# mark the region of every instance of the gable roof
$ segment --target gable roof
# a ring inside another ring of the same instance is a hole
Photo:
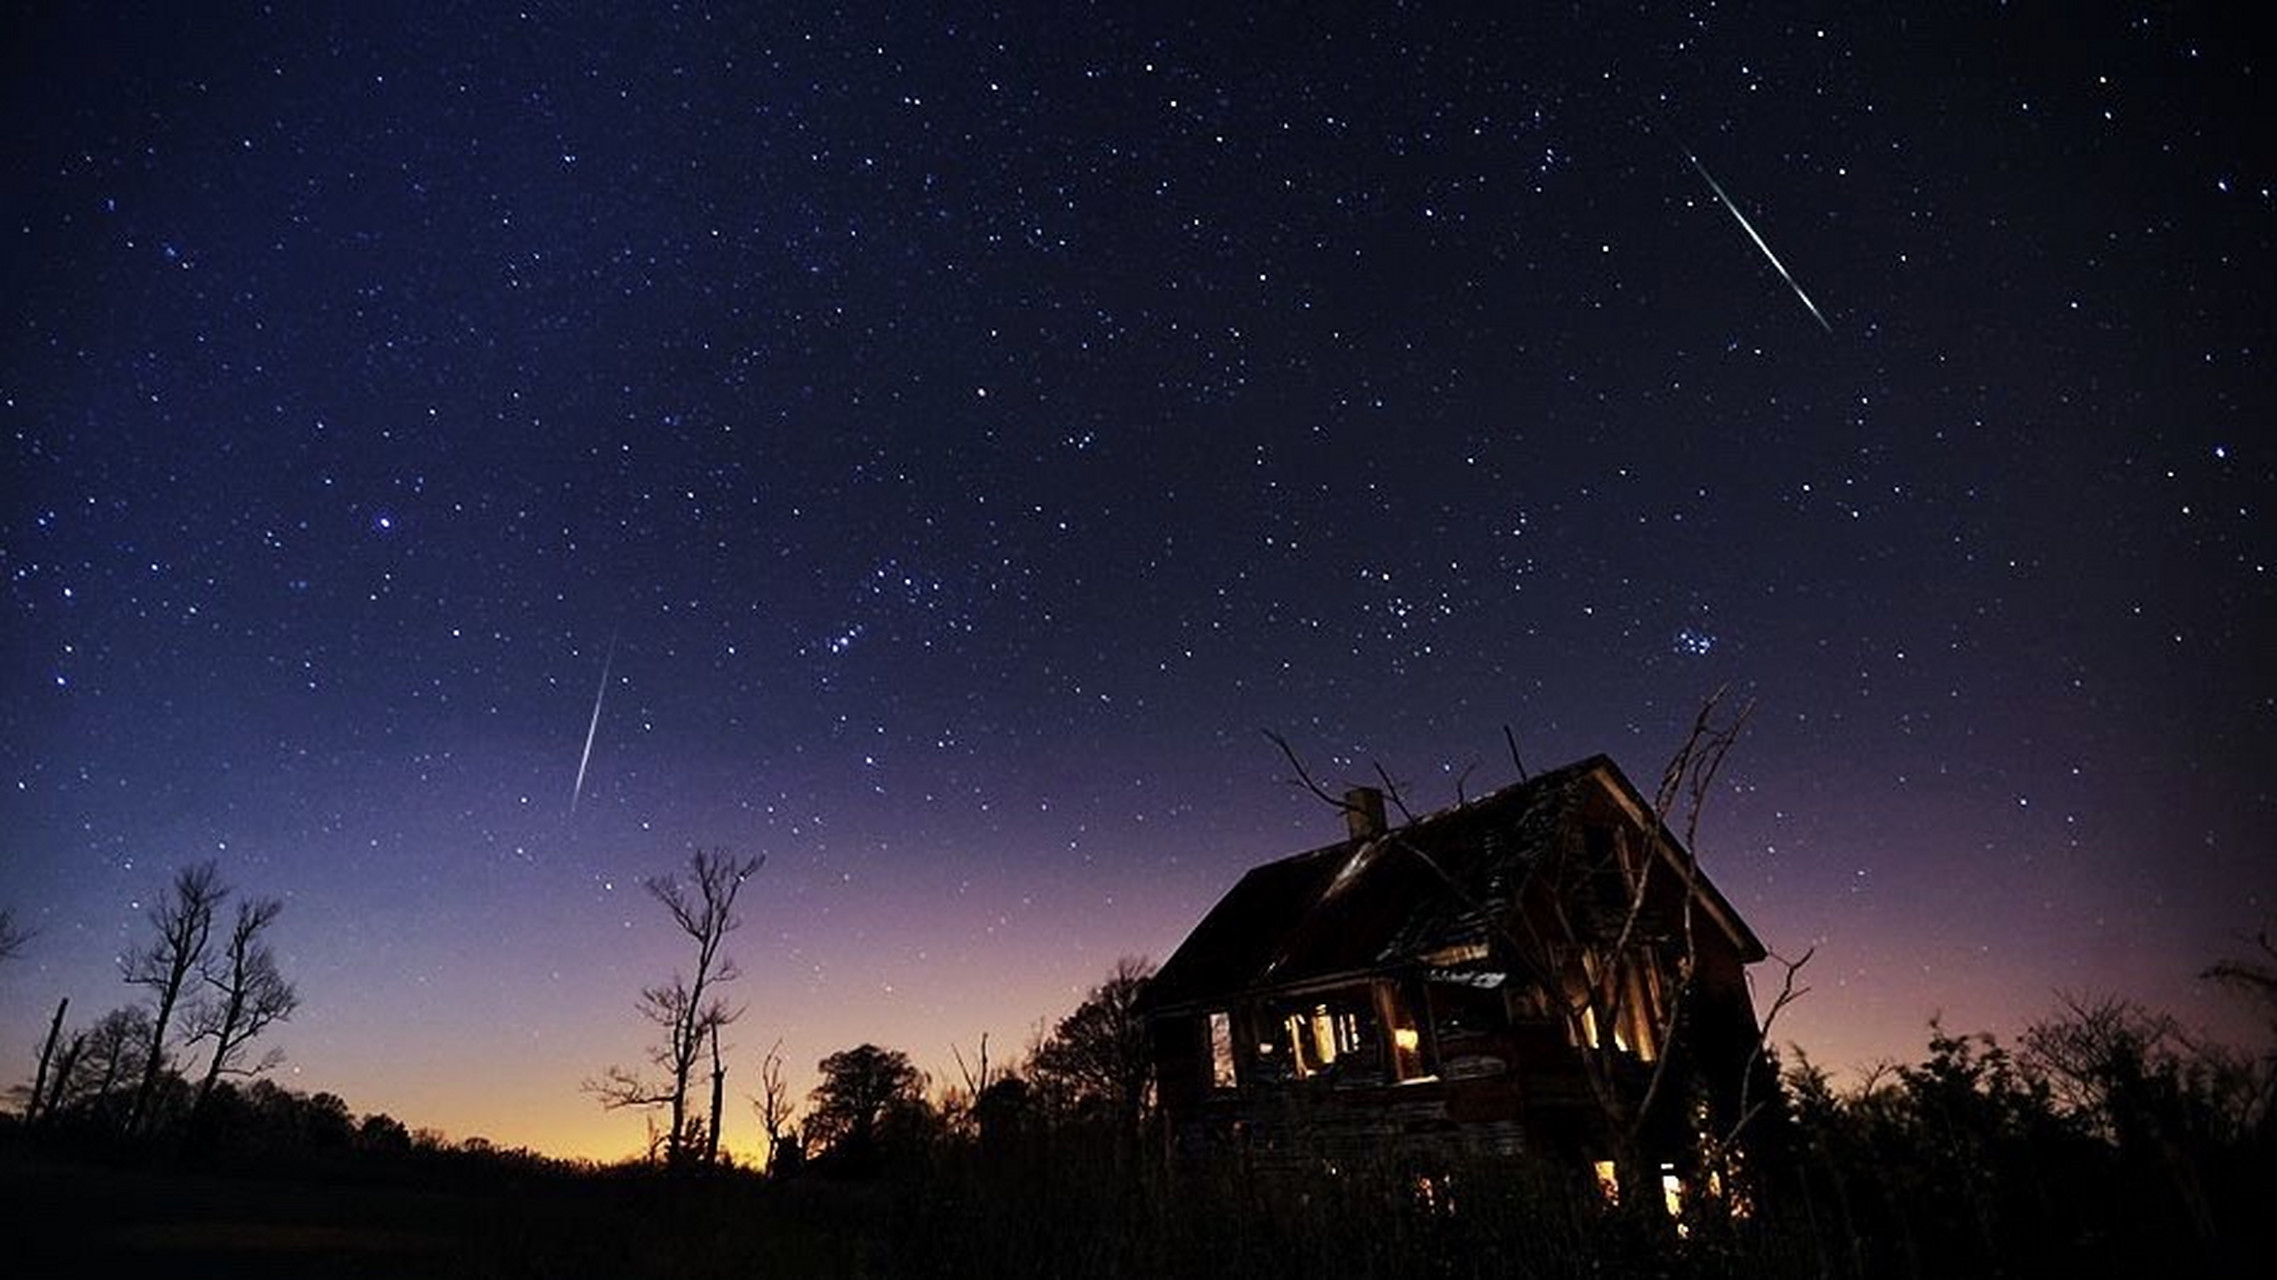
[[[1343,840],[1253,868],[1217,903],[1149,983],[1146,1003],[1157,1010],[1263,988],[1330,980],[1417,958],[1443,947],[1486,939],[1495,905],[1502,904],[1594,787],[1607,790],[1644,827],[1660,825],[1652,810],[1607,756],[1595,755],[1393,829],[1381,837]],[[1695,869],[1693,879],[1708,918],[1723,929],[1747,961],[1762,959],[1765,949],[1718,891]],[[1670,858],[1689,857],[1663,827],[1662,851]]]

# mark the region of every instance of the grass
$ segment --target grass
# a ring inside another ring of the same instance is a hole
[[[1229,1163],[1161,1167],[1096,1146],[1044,1144],[1004,1153],[952,1143],[867,1181],[811,1176],[779,1183],[736,1172],[695,1179],[642,1170],[574,1170],[450,1160],[303,1159],[290,1166],[185,1169],[143,1157],[97,1158],[0,1147],[0,1201],[11,1209],[7,1274],[28,1277],[143,1273],[179,1280],[215,1277],[622,1278],[776,1277],[1204,1280],[1635,1276],[1739,1279],[2025,1273],[1988,1257],[2039,1258],[2075,1276],[2138,1274],[2159,1256],[2180,1264],[2180,1251],[2126,1247],[2086,1252],[2012,1223],[1998,1252],[1953,1251],[1954,1242],[1861,1222],[1856,1240],[1831,1218],[1823,1186],[1749,1222],[1702,1221],[1681,1241],[1664,1218],[1610,1214],[1589,1190],[1544,1168],[1508,1162],[1435,1170],[1427,1192],[1411,1170],[1389,1165],[1257,1171]]]

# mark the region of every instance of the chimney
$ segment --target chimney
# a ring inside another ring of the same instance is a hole
[[[1383,792],[1373,787],[1356,786],[1347,790],[1343,804],[1349,837],[1354,840],[1368,840],[1382,835],[1387,828]]]

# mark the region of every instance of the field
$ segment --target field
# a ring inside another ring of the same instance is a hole
[[[0,1156],[0,1191],[17,1223],[12,1254],[27,1264],[15,1275],[162,1274],[170,1280],[269,1276],[388,1277],[755,1275],[855,1275],[862,1270],[822,1232],[795,1225],[810,1217],[768,1211],[760,1186],[749,1180],[669,1186],[650,1178],[557,1174],[423,1179],[407,1170],[376,1177],[354,1170],[301,1169],[287,1175],[122,1168],[16,1153]]]

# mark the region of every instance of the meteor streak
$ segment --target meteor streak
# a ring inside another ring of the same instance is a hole
[[[1718,199],[1731,214],[1822,328],[1831,335],[1831,326],[1815,304],[1734,202],[1699,160],[1688,150],[1683,153]]]
[[[618,637],[614,633],[604,662],[604,666],[574,784],[570,812],[573,817],[580,798],[601,714]]]

